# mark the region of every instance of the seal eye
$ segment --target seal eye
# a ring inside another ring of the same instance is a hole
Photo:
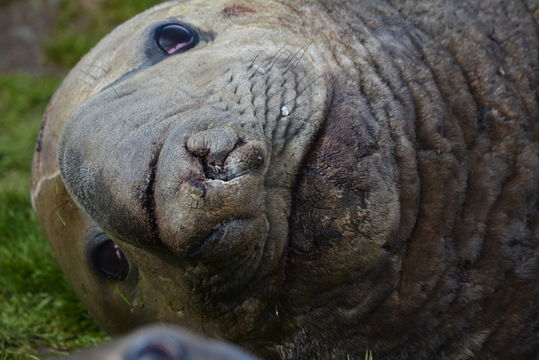
[[[162,51],[169,55],[182,52],[192,48],[198,43],[198,34],[193,30],[185,26],[178,24],[166,24],[157,29],[155,35],[155,39],[158,46]]]
[[[129,271],[129,262],[121,249],[109,238],[103,234],[100,242],[94,248],[91,255],[91,260],[93,265],[101,275],[108,279],[118,281],[124,280],[127,276]]]

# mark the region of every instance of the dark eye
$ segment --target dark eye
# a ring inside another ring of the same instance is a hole
[[[124,280],[127,276],[129,271],[129,262],[121,249],[109,238],[103,234],[97,238],[91,253],[91,261],[96,270],[103,276],[108,279],[118,281]]]
[[[198,42],[199,38],[197,32],[185,26],[178,24],[168,24],[160,27],[156,30],[155,36],[155,40],[159,48],[168,55],[183,52],[195,46]]]
[[[158,337],[142,340],[137,341],[134,347],[128,349],[125,357],[123,358],[126,360],[180,360],[185,359],[184,349],[179,342],[171,338],[164,336],[157,338]]]

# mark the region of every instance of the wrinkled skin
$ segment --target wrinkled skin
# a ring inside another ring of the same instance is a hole
[[[225,1],[195,0],[166,3],[139,15],[113,31],[74,68],[55,95],[45,115],[34,163],[33,203],[62,268],[94,318],[111,333],[121,333],[139,325],[157,321],[175,323],[211,337],[228,339],[267,359],[341,359],[362,357],[368,348],[380,359],[428,358],[533,359],[539,351],[538,214],[539,161],[537,84],[538,68],[537,4],[530,2],[476,1]],[[115,241],[129,260],[129,272],[123,281],[106,280],[92,268],[87,249],[94,236],[104,233]],[[155,47],[153,33],[157,25],[175,20],[193,27],[201,34],[199,45],[185,52],[167,57]]]
[[[153,325],[139,329],[133,333],[100,346],[82,351],[63,358],[65,360],[141,360],[158,359],[181,360],[187,359],[192,360],[257,360],[257,358],[232,345],[199,337],[173,326]]]

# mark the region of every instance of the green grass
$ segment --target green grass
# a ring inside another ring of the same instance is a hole
[[[61,81],[60,77],[33,77],[23,74],[0,74],[0,81],[0,360],[11,359],[34,359],[61,355],[76,349],[99,343],[108,338],[88,316],[86,311],[71,289],[56,263],[49,247],[42,235],[30,204],[29,195],[31,163],[42,114],[51,96]],[[86,2],[75,0],[61,0],[52,37],[45,44],[44,57],[48,62],[66,70],[71,67],[103,36],[118,24],[145,9],[162,1],[154,0],[101,0]],[[11,0],[0,0],[1,6]]]
[[[48,245],[41,235],[37,221],[29,201],[30,167],[42,112],[60,79],[52,77],[35,78],[20,74],[0,75],[0,309],[0,359],[34,359],[44,354],[57,355],[73,349],[93,345],[105,339],[105,335],[89,318],[85,310],[69,286],[54,259]]]
[[[34,78],[21,74],[0,75],[0,185],[0,189],[15,186],[20,190],[29,188],[29,167],[31,163],[35,141],[39,129],[41,115],[51,95],[59,83],[59,79],[54,77]]]
[[[373,351],[367,350],[365,354],[365,360],[374,360],[372,352]]]
[[[53,36],[46,45],[44,52],[46,61],[52,64],[68,67],[74,66],[81,57],[87,52],[105,35],[114,27],[146,9],[156,4],[163,2],[162,0],[98,0],[98,6],[90,6],[79,0],[63,0],[60,5],[56,26]]]

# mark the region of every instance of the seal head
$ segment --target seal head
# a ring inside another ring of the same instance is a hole
[[[332,96],[331,75],[317,58],[317,51],[308,49],[311,44],[274,18],[263,2],[234,7],[224,1],[218,3],[198,2],[167,3],[153,8],[122,25],[103,40],[72,71],[51,103],[44,126],[46,142],[58,143],[37,154],[35,174],[40,180],[33,195],[35,203],[46,197],[45,182],[52,181],[65,199],[58,215],[74,233],[67,236],[65,230],[51,229],[49,235],[63,266],[95,317],[111,332],[121,332],[137,323],[159,320],[175,322],[215,335],[226,333],[245,334],[259,327],[260,319],[273,314],[283,276],[293,192],[303,160],[313,144],[325,119]],[[101,299],[91,298],[98,288],[105,292]],[[71,237],[69,245],[53,239]],[[40,177],[40,168],[49,174]]]

